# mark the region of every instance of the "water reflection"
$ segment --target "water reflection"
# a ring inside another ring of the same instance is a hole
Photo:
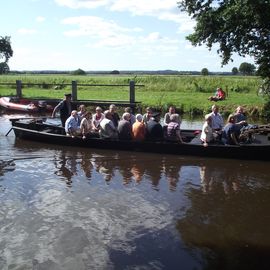
[[[120,181],[125,186],[133,184],[139,185],[144,181],[151,184],[151,187],[156,190],[166,185],[168,190],[176,192],[178,184],[182,181],[187,182],[186,173],[193,183],[198,188],[205,194],[217,192],[221,192],[227,195],[247,187],[251,189],[262,183],[256,181],[257,177],[264,179],[268,174],[266,163],[262,162],[237,161],[193,158],[191,157],[166,156],[151,154],[146,154],[122,152],[117,153],[110,151],[82,149],[78,150],[71,148],[61,148],[56,146],[42,145],[46,149],[54,149],[54,154],[53,161],[55,168],[55,174],[65,181],[68,186],[72,186],[73,180],[83,175],[89,181],[93,181],[97,180],[97,175],[102,177],[106,184],[110,184],[111,181]],[[42,152],[41,144],[35,143],[29,143],[15,140],[15,147],[29,151],[32,157],[35,149]],[[199,180],[193,181],[198,178]],[[37,152],[36,156],[39,156]]]
[[[15,140],[14,144],[4,149],[0,156],[6,156],[5,162],[0,163],[0,178],[6,190],[0,194],[1,209],[0,214],[5,218],[1,220],[0,237],[0,268],[29,269],[191,269],[243,269],[255,269],[259,261],[263,266],[256,269],[266,269],[270,244],[270,219],[269,214],[270,188],[268,163],[260,162],[221,160],[177,156],[134,153],[54,146]]]
[[[264,170],[267,164],[259,163],[229,163],[219,166],[214,160],[212,164],[204,164],[200,166],[201,188],[191,188],[187,194],[191,204],[185,215],[178,220],[176,226],[183,240],[190,249],[191,253],[199,249],[203,252],[203,260],[200,262],[204,269],[269,269],[270,235],[270,218],[269,209],[270,199],[269,195],[270,189],[269,177],[267,175],[268,169]]]

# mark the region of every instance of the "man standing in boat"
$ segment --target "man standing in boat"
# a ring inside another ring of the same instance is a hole
[[[63,127],[65,127],[65,123],[69,116],[70,116],[72,109],[71,101],[71,97],[72,97],[70,93],[66,93],[64,98],[54,109],[52,113],[52,118],[54,118],[56,114],[56,112],[60,111],[60,116],[61,122]]]

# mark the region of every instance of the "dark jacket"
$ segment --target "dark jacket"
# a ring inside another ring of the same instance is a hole
[[[146,139],[149,140],[163,140],[163,129],[160,123],[159,123],[152,119],[151,119],[147,122],[146,131]]]

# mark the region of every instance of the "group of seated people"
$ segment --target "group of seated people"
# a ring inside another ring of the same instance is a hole
[[[140,114],[133,115],[130,107],[125,108],[123,115],[120,117],[114,104],[111,104],[108,110],[103,111],[101,107],[97,107],[96,112],[92,115],[91,111],[87,111],[85,105],[80,105],[79,110],[73,110],[70,116],[65,123],[65,128],[66,134],[73,137],[80,136],[84,139],[87,137],[98,137],[106,139],[116,139],[141,141],[145,140],[158,141],[164,140],[184,143],[180,130],[181,120],[179,114],[176,113],[174,106],[170,106],[168,112],[164,115],[163,126],[160,122],[160,113],[154,111],[148,106],[144,115]],[[199,138],[201,143],[205,146],[212,143],[219,143],[233,145],[238,145],[240,141],[239,136],[243,127],[247,125],[246,117],[244,114],[242,106],[238,106],[235,112],[229,115],[226,125],[224,125],[224,121],[222,116],[219,112],[218,106],[215,103],[212,107],[212,112],[206,115]]]
[[[123,115],[120,117],[114,104],[111,104],[108,110],[103,111],[101,107],[96,107],[96,111],[92,116],[92,113],[86,110],[85,105],[80,105],[79,110],[73,110],[70,116],[65,123],[65,130],[67,135],[73,137],[80,136],[84,139],[89,136],[92,137],[97,137],[108,139],[137,140],[137,141],[148,140],[165,140],[183,142],[180,133],[180,126],[181,122],[179,114],[175,113],[175,108],[170,106],[168,113],[165,114],[163,127],[160,123],[160,113],[154,111],[148,106],[144,115],[140,114],[133,115],[130,107],[125,108]]]
[[[217,105],[212,105],[212,112],[205,116],[205,121],[203,125],[201,134],[200,139],[204,146],[208,146],[209,143],[221,143],[227,145],[239,145],[240,141],[239,137],[242,129],[248,125],[244,111],[242,106],[238,106],[235,112],[229,115],[227,121],[226,125],[224,125],[224,121],[222,116],[219,112],[219,109]]]

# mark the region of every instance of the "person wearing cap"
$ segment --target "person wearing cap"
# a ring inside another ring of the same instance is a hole
[[[159,124],[160,118],[160,113],[156,113],[158,112],[154,113],[153,112],[151,119],[147,122],[146,129],[146,139],[149,140],[155,140],[153,141],[163,140],[163,129],[160,123]]]
[[[53,118],[55,118],[55,116],[58,111],[60,112],[60,116],[61,122],[63,127],[65,127],[65,123],[69,116],[70,116],[72,109],[71,99],[71,95],[72,94],[68,93],[64,95],[64,99],[61,101],[59,103],[54,109],[51,116]]]
[[[140,114],[136,114],[136,121],[132,126],[132,130],[133,140],[139,141],[143,141],[145,139],[146,129],[145,125],[143,121],[143,116]]]

